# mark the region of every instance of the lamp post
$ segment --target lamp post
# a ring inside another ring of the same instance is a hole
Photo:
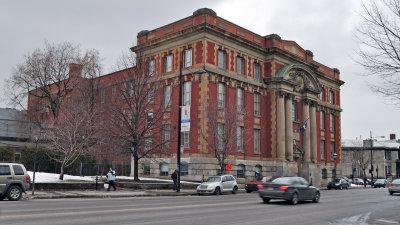
[[[335,153],[333,153],[334,165],[334,172],[335,172],[333,177],[335,181],[336,177],[336,175],[337,171],[336,173],[337,167],[337,163],[336,158],[337,160],[337,154]]]
[[[371,185],[373,182],[373,173],[374,169],[373,164],[373,142],[372,131],[370,131],[370,160],[371,164],[370,171],[369,171],[371,175]],[[373,137],[376,138],[383,138],[386,136],[376,136],[378,137]]]

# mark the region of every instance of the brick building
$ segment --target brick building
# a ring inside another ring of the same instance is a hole
[[[206,8],[195,11],[191,16],[150,31],[141,31],[137,36],[137,45],[130,49],[134,52],[140,52],[148,64],[149,72],[164,79],[164,95],[170,95],[171,105],[162,123],[171,126],[170,139],[176,140],[177,134],[179,103],[178,105],[180,62],[183,62],[183,104],[190,107],[190,132],[182,132],[182,180],[200,180],[205,176],[218,174],[218,162],[200,134],[200,130],[210,133],[207,123],[206,110],[209,105],[218,101],[218,107],[222,108],[234,105],[240,115],[236,123],[237,129],[235,151],[228,156],[227,162],[233,165],[231,172],[241,183],[254,178],[254,172],[259,171],[263,175],[302,176],[317,186],[325,185],[331,178],[334,167],[333,153],[337,154],[337,164],[339,169],[341,164],[340,86],[344,84],[340,79],[339,69],[333,69],[313,60],[313,52],[304,49],[295,42],[286,40],[275,34],[261,36],[221,18],[212,10]],[[170,142],[171,155],[156,158],[140,160],[139,176],[166,176],[177,168],[176,159],[177,142]],[[123,85],[115,81],[121,72],[116,72],[100,78],[105,90],[101,92],[108,99],[122,91]],[[101,119],[106,126],[110,119],[106,113]],[[127,156],[118,159],[127,160]]]

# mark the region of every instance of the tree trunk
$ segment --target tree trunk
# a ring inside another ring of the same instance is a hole
[[[62,164],[60,170],[60,174],[59,179],[62,180],[63,180],[64,174],[64,164]]]
[[[138,156],[134,155],[134,181],[138,181],[140,180],[138,176],[138,160],[139,162]]]

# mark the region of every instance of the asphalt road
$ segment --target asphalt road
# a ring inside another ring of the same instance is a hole
[[[139,224],[143,225],[150,224],[188,224],[192,225],[199,224],[226,224],[230,225],[243,224],[333,224],[400,224],[400,195],[390,196],[386,188],[376,189],[361,189],[321,191],[321,203],[306,202],[293,206],[283,201],[273,200],[268,204],[263,204],[257,193],[213,196],[148,197],[97,199],[68,199],[28,200],[15,202],[7,201],[0,202],[0,224],[39,224],[43,225],[84,224]]]

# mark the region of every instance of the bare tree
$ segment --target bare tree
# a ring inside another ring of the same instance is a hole
[[[82,55],[79,47],[68,42],[59,44],[52,44],[46,41],[44,49],[37,49],[25,56],[24,62],[18,65],[15,69],[11,78],[6,80],[7,94],[9,97],[10,103],[23,109],[27,108],[31,113],[46,110],[52,115],[53,119],[57,120],[59,112],[63,102],[70,92],[72,92],[82,78],[91,78],[95,75],[98,75],[101,67],[99,55],[96,50],[88,50]],[[78,64],[80,74],[71,74],[70,67],[71,64]],[[28,96],[31,102],[27,104]]]
[[[362,20],[361,24],[357,27],[357,31],[356,35],[360,43],[360,47],[357,52],[359,57],[356,61],[368,71],[369,71],[370,75],[377,75],[380,79],[380,83],[372,85],[373,90],[398,103],[400,99],[400,27],[400,0],[384,0],[382,4],[375,1],[369,1],[369,5],[363,3],[362,8],[363,8],[361,16]]]
[[[218,161],[219,165],[221,169],[221,173],[224,173],[227,158],[234,152],[236,151],[239,144],[239,148],[243,147],[245,143],[244,139],[245,133],[243,128],[243,131],[238,128],[238,122],[241,117],[245,117],[237,109],[235,104],[225,104],[227,106],[219,107],[217,101],[210,101],[206,109],[206,112],[208,129],[202,129],[201,127],[199,132],[202,138],[207,144],[208,148],[211,149],[215,157]],[[238,136],[242,136],[241,140],[237,140]]]
[[[360,172],[361,170],[363,174],[364,186],[366,186],[366,170],[370,164],[371,160],[370,156],[368,153],[366,148],[364,147],[362,142],[354,141],[352,142],[352,146],[354,146],[352,151],[353,155],[352,157],[353,161],[352,163],[356,168],[358,167]]]
[[[114,125],[110,130],[113,136],[118,138],[119,147],[132,154],[134,162],[134,180],[139,181],[138,170],[139,160],[148,157],[152,158],[155,154],[159,154],[169,153],[169,144],[170,140],[168,135],[163,136],[163,132],[170,133],[170,126],[162,124],[164,115],[163,92],[163,88],[160,77],[154,75],[154,70],[148,67],[148,63],[145,58],[138,53],[131,53],[122,56],[118,64],[118,68],[122,75],[119,77],[116,85],[121,89],[121,97],[115,103],[110,105],[110,112]]]

